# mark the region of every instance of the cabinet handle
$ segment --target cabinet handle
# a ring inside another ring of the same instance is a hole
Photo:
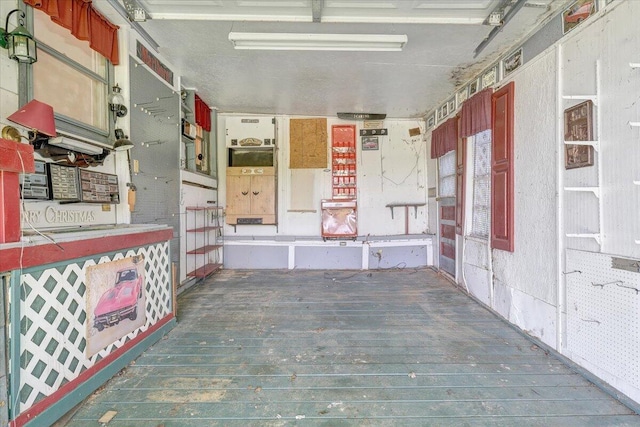
[[[243,196],[244,194],[245,196],[248,195],[248,191],[243,191],[241,192]]]
[[[256,196],[260,193],[258,192],[254,192],[256,191],[252,192],[253,194],[254,195]]]

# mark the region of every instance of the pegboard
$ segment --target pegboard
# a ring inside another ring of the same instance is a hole
[[[567,302],[567,335],[566,345],[567,355],[575,361],[632,397],[640,395],[640,360],[638,356],[640,348],[639,308],[640,304],[640,273],[612,268],[612,255],[574,250],[567,250],[566,268]]]

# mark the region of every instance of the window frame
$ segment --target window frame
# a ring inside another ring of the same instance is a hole
[[[55,125],[58,132],[64,133],[85,138],[109,148],[112,146],[111,136],[114,131],[114,124],[108,108],[106,120],[108,129],[104,130],[64,115],[54,111]],[[108,58],[104,58],[106,66],[105,78],[80,64],[72,60],[44,42],[36,38],[37,48],[57,60],[92,79],[102,82],[106,89],[105,101],[108,102],[108,97],[114,82],[114,67]],[[34,99],[33,89],[34,85],[33,67],[20,63],[19,72],[19,103],[23,105]],[[33,8],[23,5],[26,9],[29,31],[35,34],[34,27],[34,17]]]
[[[489,159],[488,170],[486,174],[478,174],[477,163],[480,150],[479,149],[480,139],[477,137],[484,132],[489,132],[488,141],[482,143],[488,144],[489,156],[491,156],[492,144],[492,131],[489,129],[472,136],[467,139],[471,142],[470,156],[470,176],[471,180],[470,184],[471,188],[469,201],[471,209],[468,233],[469,236],[483,241],[488,241],[491,233],[491,213],[492,209],[491,202],[491,159]],[[478,185],[481,180],[488,182],[489,191],[486,205],[481,205],[476,203],[476,196],[478,189]],[[474,225],[481,209],[485,211],[487,227],[487,233],[483,234],[478,232]]]

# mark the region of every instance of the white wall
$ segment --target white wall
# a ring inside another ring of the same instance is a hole
[[[602,165],[601,185],[602,189],[602,247],[573,239],[567,241],[567,247],[591,250],[640,258],[640,246],[634,242],[640,239],[638,199],[640,187],[632,182],[640,180],[640,128],[632,128],[627,122],[640,121],[640,70],[629,67],[630,62],[640,62],[640,31],[637,24],[640,16],[640,1],[622,1],[605,16],[570,37],[563,45],[563,81],[565,94],[584,93],[596,93],[596,61],[600,62],[599,90],[600,96],[595,109],[596,125],[596,135],[600,138],[601,149],[596,155],[596,163],[594,167],[565,172],[565,186],[573,185],[577,182],[586,185],[597,184],[597,168],[599,161]],[[593,194],[575,194],[580,209],[576,218],[568,210],[566,221],[567,232],[582,225],[586,215],[597,217],[598,206]]]
[[[514,195],[515,199],[515,252],[493,250],[493,270],[495,286],[501,288],[494,303],[494,308],[502,315],[550,345],[555,345],[555,325],[546,321],[555,319],[555,310],[557,286],[556,274],[557,270],[556,187],[557,148],[556,131],[556,70],[555,52],[552,48],[528,63],[511,78],[515,83],[514,169],[515,175]],[[522,298],[516,298],[514,290],[524,294]],[[540,317],[539,310],[546,311],[550,312]]]
[[[427,167],[426,163],[427,153],[424,138],[424,120],[384,120],[384,127],[388,129],[388,136],[380,137],[380,150],[362,152],[359,135],[357,139],[358,236],[379,236],[405,234],[404,209],[395,207],[393,220],[390,211],[385,205],[391,203],[426,203],[427,193],[426,181]],[[278,225],[240,225],[235,228],[231,226],[226,227],[225,234],[229,236],[295,236],[320,237],[321,227],[320,205],[321,199],[331,199],[330,142],[332,125],[355,124],[357,136],[362,122],[348,122],[332,117],[327,117],[328,151],[328,163],[326,169],[289,169],[289,119],[299,117],[277,116],[276,120],[277,136],[277,182],[278,192],[277,197]],[[219,202],[222,207],[226,200],[226,174],[227,154],[225,144],[226,113],[218,115]],[[409,234],[427,233],[427,215],[425,206],[417,209],[417,216],[410,208]],[[293,186],[301,186],[311,193],[309,211],[300,212],[299,206],[292,206]],[[410,128],[420,128],[421,134],[410,138]]]
[[[640,15],[640,1],[615,1],[600,11],[535,58],[527,58],[528,62],[499,84],[515,83],[514,171],[515,175],[515,252],[492,250],[490,259],[486,259],[483,244],[473,241],[466,242],[464,271],[470,292],[518,327],[569,357],[636,401],[640,401],[640,381],[637,375],[619,375],[638,371],[637,346],[638,317],[637,274],[611,267],[615,258],[636,262],[640,255],[640,128],[628,124],[640,120],[640,68],[633,68],[629,63],[639,63],[640,32],[637,25]],[[594,123],[594,139],[599,142],[593,166],[569,170],[565,169],[564,110],[581,102],[584,95],[595,96]],[[594,187],[598,191],[569,191],[574,188]],[[598,266],[588,260],[591,255],[600,257]],[[567,249],[572,249],[571,265],[567,261]],[[630,345],[636,350],[619,350]],[[485,272],[491,278],[488,288]],[[587,236],[566,236],[587,233]]]

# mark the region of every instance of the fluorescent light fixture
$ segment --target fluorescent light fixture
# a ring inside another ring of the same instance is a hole
[[[69,137],[60,136],[60,137],[53,138],[49,139],[48,143],[54,146],[82,153],[91,155],[95,155],[102,154],[104,149],[95,145],[81,141],[69,138]]]
[[[311,34],[289,33],[251,33],[229,32],[229,39],[236,49],[271,50],[314,50],[337,51],[401,51],[408,40],[407,35],[369,34]]]

